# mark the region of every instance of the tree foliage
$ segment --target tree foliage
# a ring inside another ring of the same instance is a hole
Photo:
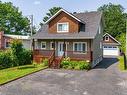
[[[50,9],[49,10],[48,14],[47,12],[46,15],[43,19],[43,22],[45,22],[56,13],[62,8],[60,7],[54,7]],[[43,25],[43,23],[40,23],[40,25]]]
[[[126,14],[124,12],[124,8],[120,5],[115,5],[111,3],[107,4],[106,6],[106,4],[98,8],[98,11],[102,11],[104,15],[105,26],[104,29],[104,33],[106,33],[106,32],[110,34],[114,37],[116,37],[123,33],[125,33],[126,27],[125,28],[126,24]]]
[[[10,2],[8,2],[2,3],[0,0],[0,29],[4,31],[6,32],[4,33],[11,34],[25,34],[29,32],[30,32],[29,26],[30,20],[29,22],[28,18],[24,17],[17,7],[13,6],[14,5]]]
[[[107,4],[106,4],[98,8],[98,11],[102,11],[104,16],[105,25],[104,29],[104,33],[106,33],[106,32],[110,34],[114,37],[119,41],[121,42],[121,50],[125,52],[125,41],[126,29],[126,25],[127,13],[124,13],[124,8],[120,5],[115,5],[111,3]]]

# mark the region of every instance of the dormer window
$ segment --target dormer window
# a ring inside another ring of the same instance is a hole
[[[105,36],[105,41],[109,41],[109,36]]]
[[[57,32],[60,33],[69,32],[69,23],[67,22],[65,23],[57,23]]]

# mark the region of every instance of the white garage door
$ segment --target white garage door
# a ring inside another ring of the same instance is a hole
[[[116,46],[104,46],[103,49],[103,55],[108,55],[115,56],[119,56],[119,48]]]

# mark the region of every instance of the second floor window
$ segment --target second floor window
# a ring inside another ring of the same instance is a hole
[[[57,32],[61,33],[66,32],[70,31],[69,30],[69,23],[57,23]]]

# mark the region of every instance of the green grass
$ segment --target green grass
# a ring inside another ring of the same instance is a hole
[[[6,69],[0,70],[0,84],[2,84],[15,79],[23,76],[33,72],[38,71],[42,69],[47,68],[45,67],[41,64],[39,65],[34,66],[36,65],[28,65],[16,67]]]
[[[119,62],[118,66],[121,71],[124,71],[125,70],[124,65],[124,57],[122,56],[119,57]]]

